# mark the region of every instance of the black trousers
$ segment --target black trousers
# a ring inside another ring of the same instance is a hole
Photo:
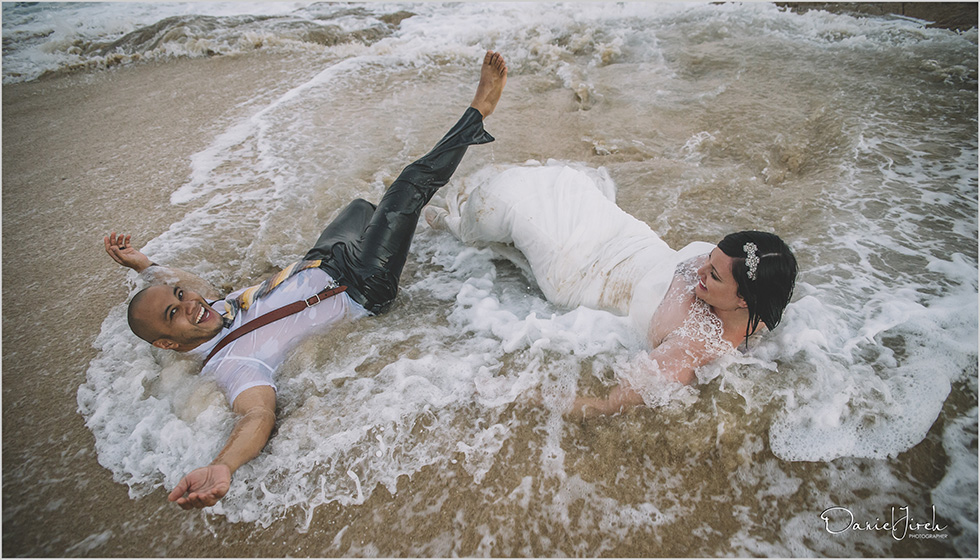
[[[429,153],[406,167],[386,191],[377,206],[362,199],[353,200],[324,230],[313,247],[304,258],[308,260],[322,259],[321,267],[339,283],[348,287],[347,293],[370,312],[380,315],[389,309],[397,293],[398,283],[421,211],[438,189],[447,183],[459,164],[468,146],[492,142],[494,138],[484,130],[481,113],[470,106],[456,124]]]

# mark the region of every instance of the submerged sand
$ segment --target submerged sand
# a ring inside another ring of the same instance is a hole
[[[111,472],[98,464],[92,435],[77,410],[77,390],[96,351],[93,345],[107,310],[125,300],[129,291],[125,272],[104,253],[102,236],[113,230],[132,234],[137,246],[161,234],[172,221],[169,195],[189,177],[189,156],[203,149],[228,120],[248,110],[240,106],[256,89],[240,82],[239,75],[261,76],[271,83],[255,85],[267,89],[277,80],[284,88],[310,78],[304,75],[290,76],[287,58],[257,54],[246,57],[220,57],[159,65],[141,65],[92,74],[67,76],[3,87],[3,449],[4,555],[9,556],[81,556],[98,546],[98,555],[142,556],[151,555],[280,555],[291,551],[243,543],[238,547],[219,546],[198,515],[186,513],[166,502],[163,490],[139,502],[129,498],[125,485],[114,483]],[[182,542],[158,542],[160,535],[183,535]],[[142,528],[157,526],[151,533],[128,525],[138,519]],[[253,536],[262,532],[248,526],[244,531]],[[217,519],[217,531],[230,530]]]
[[[224,517],[182,511],[166,502],[164,489],[136,500],[97,460],[94,439],[77,410],[77,391],[96,352],[93,345],[108,310],[125,300],[129,291],[125,273],[104,254],[101,237],[112,230],[132,233],[137,247],[161,234],[175,221],[169,195],[188,180],[190,156],[202,150],[230,124],[252,113],[255,91],[281,92],[311,79],[310,65],[286,56],[258,52],[240,57],[233,56],[117,68],[110,71],[57,77],[3,88],[3,305],[3,451],[4,547],[8,556],[317,556],[325,553],[352,554],[358,545],[378,543],[384,553],[406,554],[410,542],[423,547],[448,526],[458,530],[460,556],[479,552],[481,525],[495,523],[486,494],[461,467],[441,466],[453,483],[442,484],[434,466],[400,479],[396,497],[379,485],[362,506],[344,508],[333,503],[317,508],[309,534],[297,535],[294,510],[269,528],[227,522]],[[903,459],[923,496],[944,473],[940,421],[927,438]],[[595,471],[615,462],[630,439],[619,422],[583,428],[604,445],[576,452],[594,457]],[[723,536],[738,532],[728,512],[706,500],[697,513]],[[685,557],[698,549],[691,534],[674,534],[655,546],[656,554]],[[531,549],[551,555],[568,534],[546,528],[529,537]],[[635,457],[661,455],[682,432],[669,430],[642,444]],[[409,536],[392,528],[379,535],[371,529],[397,526],[393,518],[417,506],[432,514],[418,514]],[[501,487],[518,488],[522,474],[502,460],[491,477]],[[908,541],[903,549],[907,555],[949,555],[944,543]],[[611,556],[641,556],[651,551],[651,543],[623,541],[605,553]],[[705,495],[719,495],[729,479],[716,472],[696,472],[692,479],[706,481]],[[785,468],[800,479],[810,480],[816,465],[795,462]],[[547,157],[558,150],[527,153],[534,142],[519,141],[523,157]],[[494,131],[501,139],[525,134],[517,122],[510,131],[495,125]],[[947,407],[976,406],[954,392]],[[518,161],[502,144],[494,146],[501,161]],[[684,463],[679,451],[662,460],[672,469]],[[469,516],[464,524],[451,516],[464,509]],[[510,518],[533,523],[518,509]],[[532,436],[521,432],[513,440],[527,442]],[[518,457],[529,450],[507,450]],[[577,517],[586,506],[572,508]]]
[[[105,254],[102,237],[112,231],[131,233],[137,247],[162,234],[185,211],[170,203],[170,195],[189,179],[191,156],[205,149],[218,134],[254,112],[257,91],[274,97],[311,79],[310,63],[290,56],[257,52],[244,56],[229,56],[120,67],[99,73],[58,76],[3,88],[3,448],[4,554],[11,556],[111,556],[268,557],[342,555],[376,547],[381,555],[427,549],[449,526],[458,528],[458,554],[475,555],[483,540],[479,518],[460,526],[455,512],[486,502],[485,490],[464,470],[462,460],[427,468],[399,480],[396,496],[379,484],[362,506],[344,508],[334,502],[317,508],[307,533],[297,534],[303,512],[290,510],[267,529],[252,523],[231,523],[222,515],[183,511],[168,501],[162,488],[138,499],[130,498],[126,485],[98,463],[94,437],[78,411],[77,392],[97,351],[93,345],[109,310],[125,301],[130,291],[126,272]],[[379,526],[394,527],[405,513],[421,505],[442,504],[435,512],[414,518],[410,534],[376,533]],[[566,535],[534,535],[531,548],[547,556]],[[614,556],[643,556],[649,542],[622,542],[610,553]],[[682,556],[693,544],[679,539],[658,548],[662,554]],[[522,474],[509,467],[500,476],[514,487]],[[518,123],[510,130],[495,128],[502,136],[522,134]],[[492,513],[476,507],[487,520]]]

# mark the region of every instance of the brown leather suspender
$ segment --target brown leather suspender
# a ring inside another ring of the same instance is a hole
[[[346,285],[325,289],[307,299],[297,301],[264,314],[248,322],[233,330],[227,335],[215,346],[204,360],[204,365],[217,353],[228,344],[244,335],[270,323],[286,317],[313,306],[330,297],[346,291]]]

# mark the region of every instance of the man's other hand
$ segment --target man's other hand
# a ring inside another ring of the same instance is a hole
[[[113,232],[108,236],[104,237],[105,248],[107,253],[114,260],[121,265],[132,269],[138,272],[141,272],[153,264],[148,257],[131,245],[131,236]]]
[[[231,479],[231,472],[228,466],[221,464],[216,464],[194,470],[184,477],[169,495],[168,500],[176,503],[183,509],[202,508],[215,505],[229,490]]]

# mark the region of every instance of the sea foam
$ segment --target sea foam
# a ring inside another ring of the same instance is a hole
[[[526,117],[487,149],[502,161],[510,142],[525,142],[511,161],[557,157],[608,168],[628,212],[645,213],[675,239],[711,241],[720,230],[744,225],[777,230],[789,240],[802,266],[794,298],[779,326],[748,353],[702,369],[693,388],[647,386],[659,408],[580,428],[562,416],[575,394],[598,394],[641,373],[645,343],[624,318],[590,309],[557,309],[517,268],[420,224],[395,309],[302,345],[279,373],[279,430],[262,454],[238,472],[229,494],[210,512],[268,527],[289,510],[301,511],[300,531],[311,528],[318,505],[364,505],[379,486],[396,495],[400,478],[432,477],[448,486],[461,475],[508,507],[531,514],[496,518],[480,528],[477,549],[465,549],[459,532],[443,527],[408,552],[425,556],[456,552],[598,555],[639,534],[656,542],[673,523],[691,523],[691,534],[715,544],[705,555],[845,555],[893,552],[886,540],[855,546],[824,538],[811,510],[837,496],[877,515],[921,486],[905,476],[904,454],[915,451],[940,417],[949,466],[932,498],[967,528],[976,521],[956,494],[975,481],[976,414],[950,409],[951,391],[977,392],[976,124],[955,117],[975,104],[976,35],[930,30],[908,20],[861,19],[817,11],[795,16],[770,5],[626,5],[525,6],[487,5],[416,5],[395,31],[368,41],[325,46],[307,80],[283,92],[258,92],[251,113],[233,122],[191,161],[192,177],[172,198],[179,212],[168,231],[142,248],[156,260],[192,269],[223,288],[239,287],[301,255],[329,215],[356,195],[375,200],[410,157],[424,153],[432,114],[404,114],[385,80],[418,83],[427,110],[433,81],[450,88],[490,44],[506,53],[515,100]],[[215,385],[194,375],[194,364],[143,345],[128,333],[121,304],[107,316],[78,398],[102,463],[137,498],[174,485],[186,471],[211,461],[234,422]],[[524,129],[524,119],[547,128],[553,116],[531,102],[556,91],[571,103],[562,126],[615,114],[568,143],[569,154],[526,154],[542,141]],[[921,83],[892,95],[884,74],[868,81],[861,63],[883,57],[897,65],[908,60]],[[775,96],[762,108],[763,88],[793,90],[792,78],[756,72],[783,63],[787,52],[821,98]],[[740,528],[721,528],[691,513],[705,503],[738,495]],[[709,494],[693,476],[700,461],[735,467],[725,494]],[[405,499],[404,533],[453,502],[444,496]],[[396,124],[342,102],[364,96],[390,104],[405,120]],[[537,548],[529,543],[557,527],[579,537]],[[395,8],[388,5],[342,23],[352,29]],[[848,62],[830,85],[820,82],[829,60]],[[778,531],[765,526],[769,507],[786,514]],[[604,449],[611,442],[641,449],[628,457]],[[671,121],[661,129],[648,122],[638,106]],[[468,155],[455,180],[466,180],[478,167]],[[347,547],[346,554],[380,552],[370,543]],[[348,127],[348,118],[361,127],[358,135],[327,134]],[[969,551],[969,530],[960,530],[957,550]],[[595,455],[608,459],[599,468],[587,462]]]

